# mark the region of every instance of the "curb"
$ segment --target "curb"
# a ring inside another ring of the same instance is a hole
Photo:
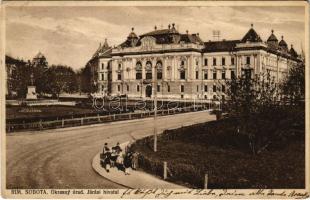
[[[145,187],[147,187],[148,188],[144,188],[142,187],[138,184],[140,186],[135,187],[134,188],[132,184],[122,182],[118,180],[110,178],[105,175],[104,170],[101,166],[99,161],[100,159],[100,152],[93,157],[92,162],[92,167],[95,172],[104,178],[112,182],[120,185],[130,189],[135,189],[139,188],[148,189],[160,188],[165,189],[186,189],[186,187],[172,183],[168,182],[164,180],[142,171],[135,171],[135,173],[139,173],[141,175],[146,176],[142,178],[147,181],[151,176],[151,179],[155,181],[155,187],[149,184],[151,183],[149,181],[147,184],[143,183],[141,184]],[[126,145],[130,143],[130,141],[129,141],[122,143],[120,146]],[[137,174],[137,175],[134,176],[138,176],[137,180],[135,180],[137,184],[138,182],[139,184],[139,177],[142,177]],[[148,185],[149,187],[146,186]]]
[[[107,122],[96,124],[85,125],[72,127],[60,128],[53,129],[49,129],[38,131],[37,130],[35,131],[28,130],[16,132],[9,133],[9,135],[26,133],[29,132],[36,132],[40,133],[44,132],[48,133],[51,132],[68,131],[72,130],[89,128],[101,126],[112,125],[122,124],[129,123],[134,123],[138,121],[144,121],[153,120],[154,118],[153,116],[151,117],[142,118],[138,119],[124,120],[111,122]],[[186,115],[196,113],[206,112],[210,112],[210,110],[201,110],[203,111],[190,112],[184,113],[179,113],[174,115]],[[159,116],[156,118],[166,118],[172,115],[165,115],[163,116]]]

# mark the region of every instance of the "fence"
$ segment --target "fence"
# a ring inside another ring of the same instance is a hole
[[[146,118],[149,117],[154,116],[155,111],[144,111],[137,113],[131,113],[115,114],[103,115],[97,114],[97,116],[85,117],[76,118],[68,119],[62,119],[50,121],[44,121],[40,120],[36,122],[26,123],[6,123],[6,130],[8,133],[17,131],[26,130],[41,130],[46,129],[61,128],[78,126],[103,123],[109,122],[125,120]],[[189,107],[178,108],[172,109],[162,110],[158,110],[157,113],[158,116],[169,115],[180,113],[198,111],[205,109],[201,106]]]
[[[148,146],[152,149],[153,140],[153,136],[149,136],[142,139],[136,141],[136,143],[131,146],[131,150],[139,152],[138,161],[138,166],[142,169],[147,172],[163,178],[164,180],[168,180],[174,182],[180,182],[189,184],[189,187],[204,188],[206,189],[208,186],[208,176],[207,171],[204,170],[204,167],[200,167],[194,166],[190,164],[184,164],[176,162],[170,160],[169,162],[165,161],[161,161],[150,157],[140,151],[136,149],[135,145],[142,146]],[[177,131],[171,130],[162,134],[158,136],[158,141],[163,140],[175,140],[178,136]],[[185,127],[190,129],[192,127]]]

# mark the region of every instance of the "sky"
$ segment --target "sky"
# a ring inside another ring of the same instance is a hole
[[[221,35],[220,39],[241,39],[250,28],[251,23],[254,23],[254,28],[264,41],[269,37],[272,28],[279,41],[282,34],[289,47],[292,43],[297,53],[304,49],[305,35],[304,23],[305,17],[304,7],[299,6],[291,7],[273,7],[269,6],[262,7],[240,6],[221,7],[217,6],[209,7],[142,7],[120,7],[94,6],[90,7],[80,6],[72,7],[48,6],[42,7],[25,6],[21,7],[6,7],[6,54],[16,58],[31,59],[40,51],[45,55],[49,64],[61,64],[70,66],[75,69],[83,68],[101,43],[107,38],[109,45],[116,46],[123,42],[134,27],[134,32],[138,35],[154,30],[155,25],[159,28],[167,28],[169,24],[175,23],[180,33],[185,33],[187,29],[191,33],[199,33],[201,38],[205,41],[214,40],[212,33],[213,30],[220,30]]]

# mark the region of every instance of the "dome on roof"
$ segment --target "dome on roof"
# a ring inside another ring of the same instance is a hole
[[[286,42],[284,41],[283,36],[280,37],[282,38],[281,41],[279,43],[279,47],[283,49],[284,50],[288,50],[288,46]]]
[[[261,38],[260,37],[253,28],[253,24],[251,24],[251,28],[250,29],[245,35],[242,39],[241,41],[244,42],[262,42]]]
[[[296,51],[294,49],[292,44],[289,52],[293,57],[297,57],[298,55]]]
[[[284,40],[282,35],[282,38],[280,42],[279,41],[279,46],[282,47],[286,47],[287,49],[287,44]]]
[[[267,42],[274,42],[274,41],[278,42],[278,40],[274,34],[272,33],[274,32],[272,29],[271,33],[272,32],[268,39],[267,38]]]

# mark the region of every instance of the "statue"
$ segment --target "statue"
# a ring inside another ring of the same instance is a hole
[[[36,86],[34,86],[33,73],[31,73],[30,78],[30,86],[27,87],[28,91],[26,96],[26,100],[36,100],[37,98],[36,90]]]

